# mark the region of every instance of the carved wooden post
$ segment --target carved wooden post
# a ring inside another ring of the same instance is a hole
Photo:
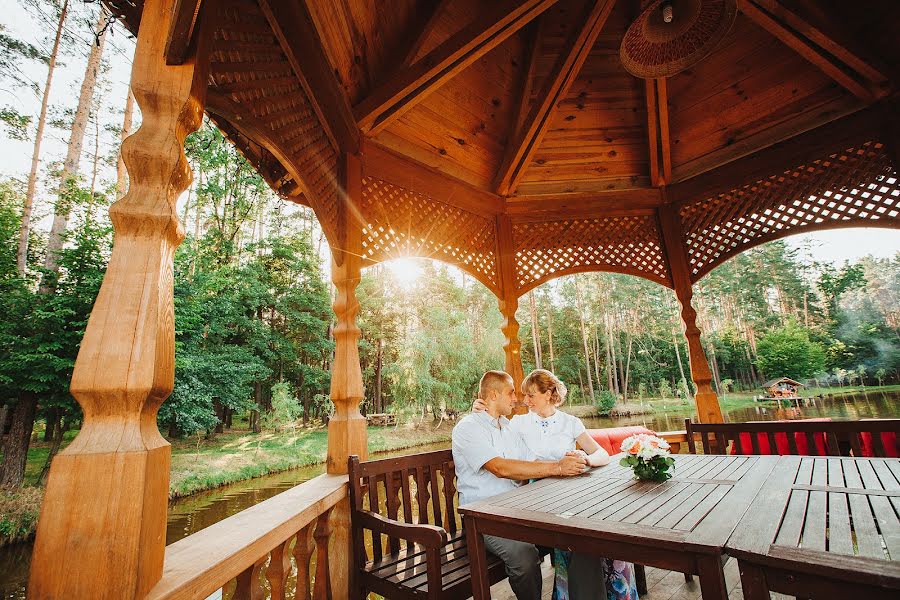
[[[523,401],[521,386],[524,376],[521,354],[521,343],[518,336],[520,327],[516,317],[518,306],[518,295],[516,291],[515,249],[512,234],[512,225],[510,219],[505,216],[499,216],[497,222],[501,292],[499,299],[499,309],[504,318],[500,328],[504,335],[505,371],[511,375],[514,382],[517,398],[517,403],[513,410],[513,414],[523,414],[529,412]]]
[[[143,598],[163,573],[170,458],[170,446],[157,431],[156,411],[174,388],[173,254],[184,235],[176,215],[176,200],[192,180],[183,149],[184,137],[201,125],[208,61],[204,40],[184,65],[166,66],[164,52],[174,0],[145,0],[133,65],[132,88],[143,113],[143,126],[123,144],[122,154],[132,182],[128,193],[109,209],[116,237],[107,271],[90,317],[73,372],[71,392],[84,410],[84,424],[77,438],[53,461],[39,521],[30,574],[28,598]]]
[[[347,154],[342,168],[343,194],[339,197],[338,218],[339,247],[332,249],[332,280],[336,288],[333,307],[336,317],[334,332],[335,350],[331,376],[331,399],[335,407],[335,413],[328,425],[327,473],[347,474],[349,455],[357,454],[362,461],[367,459],[367,423],[359,411],[359,404],[365,396],[358,350],[359,328],[356,321],[360,306],[355,293],[361,274],[362,232],[356,209],[361,195],[361,166],[358,156]],[[332,592],[334,598],[346,598],[349,569],[353,568],[349,527],[349,501],[345,498],[335,506],[332,514],[333,540],[330,557]]]
[[[695,400],[699,421],[705,423],[723,422],[723,418],[716,394],[711,386],[712,376],[706,356],[701,344],[701,333],[696,323],[697,315],[691,304],[693,292],[688,261],[684,241],[680,218],[676,207],[667,204],[660,207],[659,216],[662,236],[676,295],[681,308],[681,317],[688,348],[691,377],[697,389]]]

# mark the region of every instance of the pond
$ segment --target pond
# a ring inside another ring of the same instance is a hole
[[[245,481],[171,501],[168,516],[167,545],[172,543],[226,518],[324,472],[324,465],[320,464]],[[797,405],[778,405],[774,403],[761,403],[755,406],[725,410],[728,421],[779,420],[818,417],[829,417],[837,419],[888,418],[900,417],[900,391],[883,392],[875,391],[803,400]],[[30,542],[0,548],[0,598],[24,599],[31,549]],[[685,417],[694,417],[687,405],[684,410],[646,415],[615,418],[587,418],[583,420],[588,428],[604,428],[628,425],[642,425],[657,431],[683,430]],[[448,448],[448,442],[372,455],[381,458]]]

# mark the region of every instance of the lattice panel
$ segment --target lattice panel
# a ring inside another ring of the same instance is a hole
[[[363,230],[363,252],[365,257],[377,262],[405,256],[427,257],[453,264],[473,275],[494,291],[498,290],[495,225],[494,221],[439,201],[431,197],[367,175],[363,178],[361,210],[367,222]]]
[[[735,254],[764,242],[807,230],[859,225],[900,227],[900,185],[897,174],[881,142],[869,141],[775,175],[755,181],[712,197],[686,204],[680,212],[688,255],[694,281]]]
[[[232,124],[237,128],[251,126],[264,133],[289,158],[302,181],[296,181],[310,191],[310,200],[326,231],[335,232],[337,217],[337,154],[312,108],[308,98],[255,0],[231,0],[220,6],[219,27],[215,33],[210,58],[210,92],[226,98],[240,108],[241,120]],[[276,169],[267,174],[267,180],[282,180],[290,190],[291,184],[285,181],[285,169]],[[241,148],[245,155],[253,155],[252,148]],[[254,164],[259,170],[266,167],[265,163]]]
[[[516,250],[517,287],[521,292],[562,274],[593,270],[600,271],[608,270],[632,274],[670,287],[669,276],[661,245],[658,227],[654,216],[614,216],[599,218],[563,220],[546,222],[513,223],[513,238]]]

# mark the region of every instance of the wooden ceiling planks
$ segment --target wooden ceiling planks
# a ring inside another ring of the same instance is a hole
[[[756,150],[843,115],[860,107],[860,103],[818,70],[809,68],[803,58],[739,14],[735,27],[723,43],[723,48],[708,59],[669,80],[670,123],[672,138],[673,179],[678,182]]]
[[[704,61],[669,79],[646,84],[624,72],[617,53],[622,36],[639,8],[639,0],[506,0],[512,15],[477,0],[296,0],[294,13],[275,0],[224,0],[211,56],[209,109],[216,122],[280,195],[312,205],[332,239],[337,216],[337,151],[353,150],[362,106],[374,97],[380,122],[359,140],[372,228],[366,235],[373,257],[415,250],[463,266],[492,288],[502,287],[494,246],[498,222],[506,223],[517,244],[514,288],[519,292],[561,274],[583,270],[619,270],[669,285],[654,215],[665,197],[676,203],[695,238],[689,247],[695,279],[733,253],[793,228],[843,226],[884,215],[897,227],[896,185],[872,203],[857,184],[897,178],[888,161],[896,157],[896,140],[871,137],[852,147],[839,141],[864,126],[868,132],[898,120],[895,102],[854,113],[894,87],[898,71],[896,32],[900,9],[892,0],[871,0],[871,11],[840,3],[825,7],[809,0],[741,0],[756,21],[740,13],[732,31]],[[508,199],[493,193],[507,147],[521,158]],[[138,21],[128,2],[108,0],[134,31]],[[191,2],[185,0],[178,36],[178,44],[189,38]],[[771,230],[736,241],[746,228],[741,219]],[[586,7],[605,25],[591,31]],[[753,11],[762,11],[790,31],[774,27]],[[840,79],[843,75],[861,84],[869,96]],[[791,182],[783,191],[773,188],[779,177]],[[819,220],[817,211],[829,212],[829,221]],[[807,171],[801,155],[815,161]],[[802,199],[812,189],[819,200]],[[652,187],[666,184],[668,196]],[[837,204],[826,192],[845,198]],[[766,187],[760,198],[753,186]]]
[[[451,80],[473,63],[502,43],[553,4],[557,0],[503,0],[478,9],[469,13],[469,18],[475,14],[474,20],[448,38],[426,55],[408,67],[396,72],[354,108],[360,128],[369,135],[374,135],[407,112],[431,93]]]
[[[614,7],[566,97],[558,104],[543,142],[538,148],[518,187],[517,194],[558,193],[568,191],[597,191],[647,186],[649,174],[646,113],[643,95],[643,83],[625,72],[618,58],[618,45],[633,13],[626,3],[618,2]],[[549,27],[551,33],[558,33],[545,39],[545,56],[557,53],[564,37],[559,35],[560,25],[553,22]],[[558,16],[554,11],[549,11],[547,17]],[[538,78],[545,76],[543,72],[538,72]],[[571,20],[570,14],[562,16]]]
[[[388,8],[384,2],[365,2],[353,0],[301,0],[306,4],[320,38],[324,50],[352,106],[369,93],[373,86],[385,80],[394,69],[408,49],[409,40],[413,37],[424,18],[423,13],[429,10],[428,4],[411,0],[391,0]]]
[[[488,191],[500,161],[516,111],[522,72],[526,69],[522,36],[510,37],[489,54],[482,57],[411,109],[373,138],[380,143],[430,166],[441,168],[453,176]],[[481,3],[476,0],[461,2],[457,0],[443,10],[433,32],[436,38],[452,36],[461,19],[477,10]],[[423,52],[434,42],[430,40],[424,43]]]
[[[576,18],[571,22],[572,30],[566,32],[566,41],[549,76],[542,85],[539,100],[532,105],[530,111],[508,146],[500,170],[497,174],[496,183],[498,193],[508,195],[517,187],[552,122],[554,112],[559,103],[565,98],[587,59],[600,32],[606,23],[616,0],[590,0],[582,12],[575,12]]]

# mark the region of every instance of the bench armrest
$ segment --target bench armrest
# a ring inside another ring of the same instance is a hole
[[[362,510],[355,510],[353,516],[358,524],[375,532],[417,543],[429,548],[439,548],[446,544],[449,539],[447,532],[441,527],[428,524],[410,524],[390,519],[374,512]]]

